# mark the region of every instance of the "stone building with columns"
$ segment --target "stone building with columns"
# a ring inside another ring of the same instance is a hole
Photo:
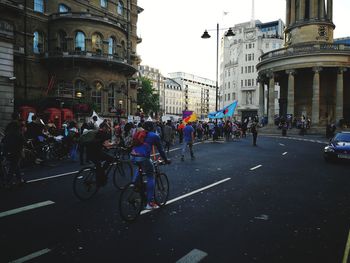
[[[269,125],[273,125],[274,121],[275,98],[274,87],[277,81],[280,86],[280,95],[279,99],[280,117],[290,113],[296,118],[303,116],[310,118],[312,127],[320,128],[331,122],[350,121],[350,73],[348,69],[350,65],[350,45],[344,44],[335,44],[333,37],[335,26],[333,22],[333,0],[286,0],[286,17],[285,40],[284,48],[272,51],[261,56],[257,67],[260,90],[264,90],[264,85],[268,85],[267,109],[264,108],[264,96],[259,96],[260,116],[267,112]]]

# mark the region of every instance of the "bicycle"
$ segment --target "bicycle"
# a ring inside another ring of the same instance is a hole
[[[146,177],[142,170],[143,169],[138,165],[138,176],[136,182],[132,182],[127,185],[120,195],[119,204],[119,209],[121,217],[126,221],[130,222],[136,220],[140,214],[143,207],[147,204],[146,189]],[[160,171],[160,166],[167,164],[162,160],[158,160],[153,162],[154,169],[155,183],[155,191],[154,196],[156,204],[160,207],[164,206],[168,200],[169,192],[169,183],[167,175],[163,172]]]
[[[82,168],[75,176],[73,182],[73,192],[77,198],[83,201],[91,199],[98,191],[101,186],[97,184],[97,179],[96,165]],[[122,160],[116,151],[114,156],[115,158],[115,162],[111,163],[105,172],[107,178],[109,174],[113,170],[113,184],[118,190],[123,190],[131,180],[133,176],[133,169],[132,164],[130,160]]]

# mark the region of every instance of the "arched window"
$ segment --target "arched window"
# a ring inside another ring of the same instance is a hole
[[[83,32],[79,31],[77,33],[76,31],[75,40],[75,50],[80,51],[85,51],[85,34]]]
[[[114,108],[116,105],[115,100],[116,102],[116,92],[117,90],[116,83],[112,83],[109,85],[108,94],[108,108]]]
[[[108,54],[111,55],[115,54],[116,52],[116,41],[114,37],[110,37],[108,41]]]
[[[125,58],[126,54],[126,48],[125,43],[123,40],[121,43],[121,54],[120,54],[122,58]]]
[[[67,38],[66,40],[67,34],[63,31],[59,31],[58,34],[58,49],[61,51],[65,51],[63,52],[67,51]]]
[[[44,12],[44,4],[43,0],[34,0],[34,11],[42,13]]]
[[[122,1],[119,1],[117,5],[117,13],[120,15],[124,15],[124,5]]]
[[[96,107],[96,111],[101,112],[102,106],[102,92],[103,84],[101,82],[97,81],[98,82],[95,82],[94,86],[91,92],[91,99],[93,103],[94,103]]]
[[[96,33],[92,35],[92,51],[101,53],[103,49],[103,40],[101,35],[97,33]]]
[[[35,33],[34,31],[33,46],[33,52],[37,54],[42,53],[44,50],[44,38],[42,33],[36,31]]]
[[[69,7],[67,5],[63,4],[59,4],[58,9],[59,13],[65,13],[70,11]]]
[[[107,6],[107,0],[100,0],[100,6],[104,8],[108,7]]]

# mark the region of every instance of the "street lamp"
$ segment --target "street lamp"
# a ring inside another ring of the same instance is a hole
[[[215,111],[218,111],[218,82],[219,60],[218,62],[219,58],[219,23],[217,23],[217,29],[216,27],[217,35],[217,39],[216,58],[216,96]],[[230,27],[229,30],[226,32],[225,37],[231,37],[235,36],[235,34]],[[201,37],[201,38],[206,39],[210,38],[211,37],[206,29]],[[221,29],[224,30],[226,29]]]

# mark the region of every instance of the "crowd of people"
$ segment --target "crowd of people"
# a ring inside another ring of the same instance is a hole
[[[126,153],[129,154],[133,146],[133,137],[138,128],[143,127],[143,121],[138,123],[122,121],[120,122],[114,122],[109,119],[105,119],[101,122],[97,116],[92,117],[90,120],[79,125],[76,121],[72,120],[65,122],[60,128],[50,121],[46,123],[36,115],[32,116],[32,120],[28,122],[21,121],[18,114],[14,114],[13,119],[6,127],[2,141],[2,152],[9,163],[9,171],[6,180],[7,185],[26,183],[20,168],[21,164],[26,157],[23,151],[30,145],[35,154],[34,163],[39,164],[47,159],[42,146],[50,141],[54,141],[56,146],[60,149],[58,158],[68,158],[73,161],[79,161],[81,165],[94,160],[94,153],[99,152],[92,145],[96,147],[96,143],[92,143],[98,135],[100,130],[104,129],[106,131],[105,136],[102,140],[108,140],[115,146],[124,148]],[[257,133],[257,121],[254,119],[246,119],[242,122],[227,120],[212,121],[208,122],[204,121],[197,121],[184,125],[180,121],[154,122],[154,132],[158,135],[166,153],[169,154],[171,146],[178,142],[183,145],[182,150],[182,159],[184,162],[184,157],[187,145],[190,150],[191,159],[194,159],[193,146],[194,140],[202,141],[211,139],[215,141],[222,137],[227,141],[237,138],[246,137],[247,131],[251,131],[253,135]],[[252,145],[256,145],[256,135],[255,140]],[[103,148],[104,146],[103,144],[99,144]],[[55,153],[58,152],[56,148]]]

